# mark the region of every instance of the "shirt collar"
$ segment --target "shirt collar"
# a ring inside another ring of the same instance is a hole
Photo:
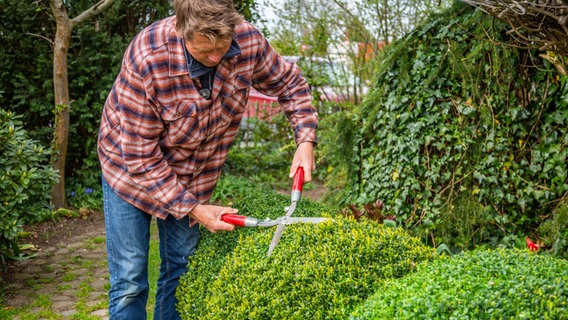
[[[192,57],[184,44],[183,44],[185,56],[188,65],[189,73],[191,78],[196,78],[201,76],[215,69],[215,67],[208,67],[204,65]],[[229,59],[236,56],[240,54],[241,52],[240,48],[237,42],[233,38],[229,49],[222,59]]]

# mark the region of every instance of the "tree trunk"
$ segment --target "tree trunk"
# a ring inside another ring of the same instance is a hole
[[[52,187],[52,203],[55,208],[64,208],[68,207],[65,190],[65,167],[68,143],[68,136],[70,124],[70,100],[68,78],[68,50],[71,38],[73,27],[78,24],[101,12],[111,5],[114,0],[101,0],[85,11],[73,19],[69,18],[65,5],[63,0],[50,0],[50,6],[55,19],[57,28],[54,43],[53,72],[55,103],[55,122],[53,146],[54,153],[53,158],[53,165],[54,169],[58,170],[60,177],[59,181]]]
[[[65,161],[67,153],[68,141],[68,134],[70,123],[70,116],[68,76],[68,51],[72,29],[72,23],[67,14],[66,9],[61,1],[51,1],[51,6],[56,22],[57,28],[54,43],[53,70],[53,74],[55,102],[55,121],[53,145],[54,149],[53,162],[54,169],[58,170],[60,177],[59,181],[52,187],[52,202],[55,208],[64,208],[68,206],[65,190]]]

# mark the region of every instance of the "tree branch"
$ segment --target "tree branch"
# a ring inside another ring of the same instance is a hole
[[[108,7],[115,1],[113,0],[102,0],[97,3],[88,9],[84,11],[79,15],[71,20],[72,24],[72,26],[75,26],[81,23],[95,15],[96,15],[103,11]]]
[[[53,40],[42,35],[28,32],[26,32],[26,35],[28,35],[40,38],[49,42],[50,45],[53,49],[54,43],[54,41]]]
[[[512,26],[510,33],[515,35],[515,40],[529,47],[537,47],[541,50],[545,50],[552,51],[561,55],[568,55],[568,0],[545,0],[541,1],[513,0],[462,0],[462,1],[478,8],[487,13]]]

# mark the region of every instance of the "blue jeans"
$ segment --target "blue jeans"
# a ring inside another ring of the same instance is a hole
[[[110,276],[109,307],[110,320],[147,320],[146,308],[149,288],[148,279],[148,258],[150,235],[150,224],[152,216],[136,208],[120,198],[111,188],[103,177],[102,182],[103,189],[108,265]],[[199,239],[199,226],[189,227],[189,217],[178,220],[169,215],[165,220],[157,219],[160,243],[159,247],[161,260],[160,274],[157,284],[156,302],[154,312],[154,319],[180,319],[176,309],[177,300],[174,294],[179,283],[179,278],[186,270],[189,256],[193,254]]]

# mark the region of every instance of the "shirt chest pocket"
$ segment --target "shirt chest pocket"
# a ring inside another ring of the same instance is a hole
[[[234,113],[230,114],[233,116],[237,113],[244,111],[249,96],[250,88],[252,84],[251,79],[245,76],[237,75],[234,84],[230,90],[230,93],[225,97],[233,106]]]
[[[161,113],[164,124],[166,130],[162,139],[162,143],[170,147],[174,146],[189,149],[195,149],[202,141],[205,137],[206,125],[207,120],[200,117],[198,112],[199,106],[196,105],[194,101],[183,101],[171,106],[163,108]]]

